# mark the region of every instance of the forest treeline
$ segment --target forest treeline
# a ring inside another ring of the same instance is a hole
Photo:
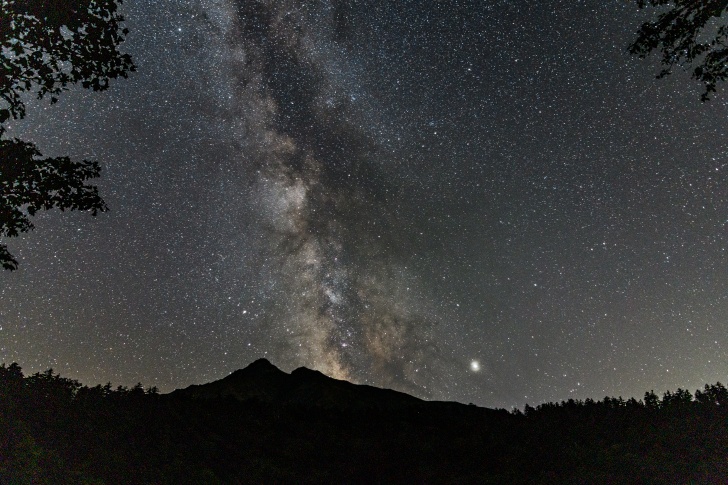
[[[615,398],[549,403],[510,412],[463,405],[424,402],[407,409],[357,411],[266,403],[254,400],[202,399],[158,394],[156,388],[99,386],[89,387],[49,371],[24,376],[18,364],[0,365],[0,484],[72,484],[287,483],[337,483],[725,483],[728,478],[728,390],[719,382],[692,393],[681,389],[660,396],[650,391],[642,400]]]

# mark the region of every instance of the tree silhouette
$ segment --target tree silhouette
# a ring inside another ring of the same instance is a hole
[[[302,394],[268,374],[247,382],[236,379],[233,384],[242,394],[223,396],[217,391],[197,392],[209,384],[161,395],[153,388],[100,385],[89,387],[49,370],[25,376],[18,364],[0,365],[0,483],[58,484],[63,483],[176,483],[195,484],[238,483],[514,483],[725,483],[728,476],[728,393],[722,384],[708,385],[692,394],[686,390],[645,395],[645,400],[611,398],[549,402],[510,412],[446,402],[407,401],[403,408],[368,387],[372,407],[350,406],[361,398],[347,386],[318,380]],[[282,397],[288,393],[326,398],[291,401]],[[246,387],[262,393],[251,399]]]
[[[23,118],[27,112],[23,94],[34,94],[40,99],[48,96],[54,104],[59,94],[75,84],[96,91],[107,90],[111,79],[128,76],[135,68],[130,56],[118,50],[129,30],[120,26],[124,19],[117,11],[123,0],[0,0],[0,237],[14,237],[33,228],[29,218],[39,211],[53,208],[90,211],[93,216],[108,209],[95,186],[84,184],[87,180],[100,176],[99,163],[86,161],[74,162],[67,157],[43,158],[40,151],[34,144],[15,139],[5,139],[6,122]],[[0,243],[0,263],[4,269],[15,270],[18,264],[5,245]]]
[[[661,78],[670,74],[675,66],[688,70],[692,68],[692,77],[705,85],[705,91],[701,96],[701,101],[707,101],[715,91],[718,82],[728,79],[728,25],[719,18],[728,10],[728,0],[636,0],[639,7],[670,7],[654,20],[646,22],[640,27],[637,38],[629,47],[629,52],[644,59],[654,51],[661,52],[663,69],[656,77]]]

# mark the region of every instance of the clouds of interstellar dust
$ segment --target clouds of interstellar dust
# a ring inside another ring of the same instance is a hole
[[[224,27],[236,76],[234,97],[240,100],[237,114],[243,119],[244,159],[255,171],[255,193],[271,243],[277,272],[285,290],[286,300],[277,302],[266,323],[278,338],[278,355],[288,355],[292,364],[314,367],[334,377],[392,387],[426,396],[434,378],[433,365],[440,351],[431,339],[434,319],[417,310],[422,307],[412,292],[404,292],[402,279],[407,272],[400,260],[403,234],[397,234],[393,202],[398,195],[396,186],[387,180],[375,141],[352,120],[349,82],[337,67],[346,62],[344,47],[335,41],[342,34],[337,30],[335,8],[322,2],[315,5],[281,1],[247,1],[228,4],[236,21]]]

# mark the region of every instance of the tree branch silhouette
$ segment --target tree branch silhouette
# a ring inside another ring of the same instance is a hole
[[[100,164],[87,161],[75,162],[66,157],[44,158],[35,144],[5,137],[7,121],[21,119],[26,116],[25,94],[35,94],[39,100],[49,96],[51,104],[57,102],[59,94],[76,84],[95,91],[107,90],[111,79],[128,76],[135,68],[130,56],[118,50],[129,31],[121,26],[125,18],[117,12],[122,0],[0,0],[0,237],[14,237],[33,229],[30,219],[37,211],[52,209],[89,211],[93,216],[108,209],[96,187],[84,182],[100,176]],[[0,244],[0,264],[7,270],[17,269],[18,264],[5,244]]]
[[[628,48],[631,54],[644,58],[655,51],[662,54],[661,62],[663,68],[656,77],[662,78],[672,73],[673,69],[677,67],[687,70],[692,69],[691,77],[705,85],[705,90],[701,97],[702,102],[708,101],[712,93],[716,92],[717,84],[728,79],[728,25],[722,17],[728,10],[728,0],[637,0],[638,8],[653,7],[666,7],[670,9],[658,15],[656,19],[645,23],[639,28],[637,38]]]

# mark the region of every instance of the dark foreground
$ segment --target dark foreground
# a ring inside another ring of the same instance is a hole
[[[450,403],[428,403],[403,394],[336,381],[306,369],[286,374],[267,363],[266,372],[244,369],[218,382],[165,395],[141,387],[112,389],[110,385],[90,388],[50,372],[24,377],[18,365],[0,366],[0,484],[47,484],[318,483],[574,483],[728,483],[728,390],[718,383],[695,393],[679,390],[659,398],[650,392],[640,401],[609,398],[599,401],[551,403],[512,413]]]

